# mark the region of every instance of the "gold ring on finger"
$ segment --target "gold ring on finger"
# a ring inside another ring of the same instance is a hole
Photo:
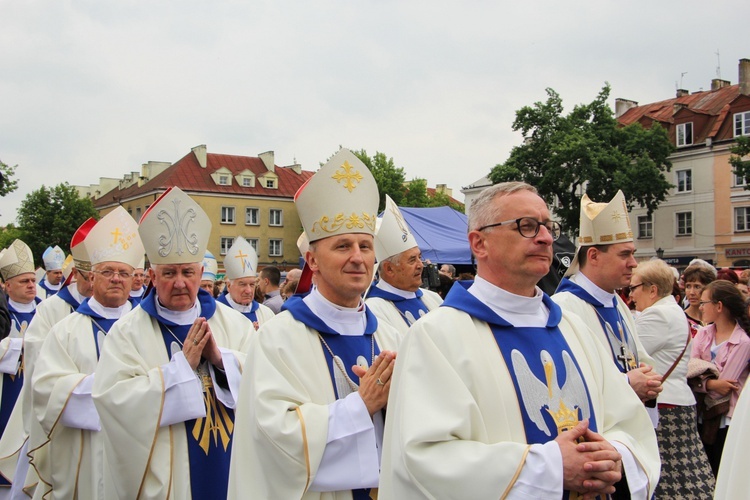
[[[195,346],[197,346],[199,342],[198,340],[194,338],[193,341],[192,341]]]
[[[384,386],[385,385],[383,381],[379,378],[377,378],[376,383],[376,384],[380,386]]]

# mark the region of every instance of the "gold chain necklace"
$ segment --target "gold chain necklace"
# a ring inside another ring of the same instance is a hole
[[[323,346],[325,346],[334,362],[344,376],[353,392],[358,392],[358,387],[351,379],[346,371],[340,358],[337,358],[330,347],[324,339],[322,335],[318,331],[318,336]],[[374,362],[374,333],[371,336],[371,360],[370,367]]]

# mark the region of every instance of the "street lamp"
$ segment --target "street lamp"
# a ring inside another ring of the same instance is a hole
[[[660,247],[656,250],[656,255],[659,259],[663,259],[664,254],[664,250]]]

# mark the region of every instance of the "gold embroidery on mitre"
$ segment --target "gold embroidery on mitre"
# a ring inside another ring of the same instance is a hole
[[[350,193],[358,186],[352,182],[353,180],[357,182],[357,184],[362,181],[363,177],[358,171],[351,172],[355,168],[347,162],[349,161],[345,161],[343,165],[341,166],[342,172],[338,171],[331,177],[341,184],[341,180],[345,180],[344,186]]]
[[[603,242],[612,242],[613,240],[613,235],[609,234],[611,235],[601,235],[600,237],[600,241]]]
[[[363,229],[366,227],[373,231],[375,230],[375,214],[369,214],[364,212],[360,214],[353,213],[347,217],[342,213],[336,214],[332,219],[327,216],[323,216],[317,221],[313,225],[311,232],[316,233],[318,228],[324,232],[329,233],[333,233],[339,230],[345,224],[347,229]]]
[[[401,237],[404,242],[408,239],[409,231],[403,216],[397,206],[392,206],[390,209],[401,232]]]
[[[582,236],[578,238],[581,243],[592,243],[593,241],[593,237],[589,236]]]
[[[204,403],[206,410],[206,418],[197,418],[192,430],[192,436],[196,440],[203,451],[208,455],[209,453],[210,442],[212,437],[215,445],[219,444],[220,437],[222,446],[225,452],[229,445],[233,431],[233,422],[226,409],[223,404],[217,403],[212,378],[205,367],[200,367],[199,372],[200,378],[202,382]]]
[[[623,216],[620,212],[614,211],[611,216],[613,221],[615,222],[619,222],[622,218]]]
[[[615,237],[616,239],[617,240],[622,240],[627,239],[627,233],[616,233]]]

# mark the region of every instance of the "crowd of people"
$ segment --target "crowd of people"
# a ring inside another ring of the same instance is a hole
[[[252,244],[238,236],[223,258],[224,278],[220,281],[218,261],[206,249],[212,224],[197,202],[177,188],[169,188],[137,222],[121,207],[79,226],[70,243],[71,256],[52,246],[44,254],[41,280],[28,246],[18,239],[0,253],[0,269],[6,294],[0,294],[0,498],[161,498],[165,499],[554,498],[734,498],[749,486],[741,465],[747,440],[748,397],[742,397],[750,361],[747,276],[696,262],[680,273],[658,259],[637,263],[624,193],[603,204],[583,196],[576,256],[552,297],[536,286],[552,264],[552,244],[563,231],[533,186],[515,181],[488,187],[472,204],[467,237],[477,265],[473,273],[459,273],[451,263],[426,263],[397,205],[387,196],[382,216],[376,216],[380,196],[370,171],[349,150],[341,149],[294,196],[304,231],[298,242],[305,267],[287,271],[260,265]]]

